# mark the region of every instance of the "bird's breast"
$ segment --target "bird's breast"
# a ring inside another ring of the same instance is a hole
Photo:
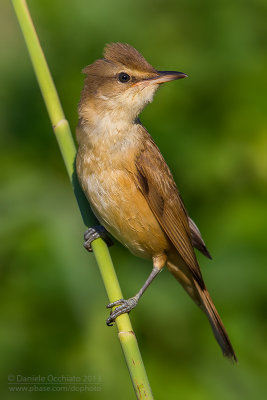
[[[116,238],[132,251],[136,255],[146,258],[151,258],[157,254],[161,254],[169,248],[169,243],[167,238],[151,210],[147,202],[137,187],[135,176],[136,172],[135,163],[135,151],[128,149],[127,153],[122,151],[107,153],[106,150],[101,152],[78,152],[77,161],[77,171],[83,189],[91,205],[93,211],[103,226]]]

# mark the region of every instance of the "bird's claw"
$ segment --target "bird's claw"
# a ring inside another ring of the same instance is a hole
[[[113,241],[112,240],[109,236],[106,230],[103,226],[99,225],[100,226],[95,226],[87,229],[84,234],[84,240],[85,240],[83,245],[86,249],[87,251],[92,252],[92,250],[91,243],[95,240],[99,238],[102,238],[109,247],[113,245]]]
[[[113,308],[114,306],[118,306],[113,311],[111,310],[109,318],[105,321],[108,326],[113,326],[113,323],[118,316],[125,313],[129,313],[137,304],[138,300],[136,297],[134,297],[127,300],[123,299],[121,299],[107,305],[106,307],[109,308]]]

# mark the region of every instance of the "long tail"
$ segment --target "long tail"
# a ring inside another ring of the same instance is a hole
[[[210,296],[209,292],[205,288],[204,290],[200,288],[197,282],[194,282],[197,290],[201,299],[202,307],[201,307],[206,314],[208,318],[212,328],[215,337],[222,350],[223,354],[227,357],[237,362],[237,358],[225,328],[220,317],[218,312]]]
[[[168,261],[167,266],[170,271],[178,281],[179,281],[190,296],[200,307],[204,311],[208,318],[212,328],[215,337],[222,350],[223,355],[235,361],[238,361],[234,351],[225,328],[220,317],[208,292],[206,288],[203,290],[191,275],[186,267],[179,268],[172,262]]]

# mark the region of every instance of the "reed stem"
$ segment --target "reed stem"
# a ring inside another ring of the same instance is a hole
[[[65,117],[57,92],[36,32],[25,0],[12,0],[13,5],[22,31],[31,60],[45,103],[53,128],[69,177],[71,181],[80,211],[84,222],[87,227],[91,225],[94,218],[91,212],[86,199],[79,185],[75,170],[75,162],[76,150],[75,145],[68,122]],[[138,345],[128,314],[123,314],[116,319],[116,323],[118,330],[118,335],[136,394],[137,399],[153,400],[153,396],[150,387]],[[102,239],[97,239],[92,244],[93,252],[96,258],[98,264],[108,297],[110,303],[123,297],[110,255],[107,247]]]

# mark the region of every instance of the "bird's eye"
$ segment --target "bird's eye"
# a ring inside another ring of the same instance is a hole
[[[120,82],[125,83],[129,81],[130,80],[130,76],[126,73],[125,72],[121,72],[118,77],[118,78]]]

